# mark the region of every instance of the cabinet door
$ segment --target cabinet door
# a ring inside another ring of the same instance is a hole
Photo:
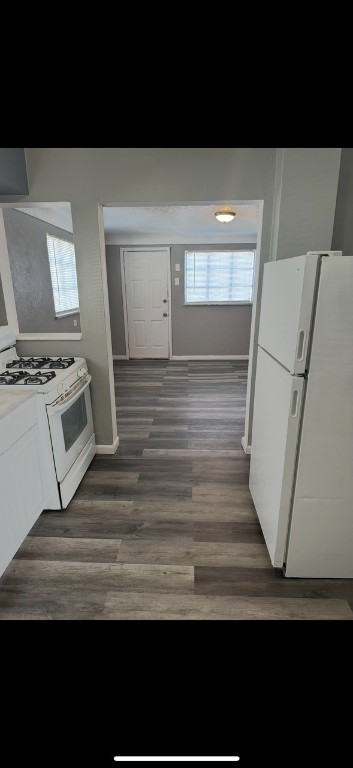
[[[35,425],[13,444],[10,449],[0,456],[0,477],[1,497],[0,520],[0,576],[6,568],[42,511],[45,507],[45,496],[41,465],[39,433],[37,425]]]
[[[45,496],[41,465],[39,432],[37,424],[18,441],[13,445],[9,452],[12,454],[13,462],[17,477],[16,487],[16,492],[18,515],[24,538],[45,507]]]
[[[0,483],[1,493],[0,516],[0,575],[3,573],[20,545],[23,538],[21,534],[21,525],[18,516],[18,509],[17,498],[15,492],[15,484],[16,480],[14,476],[12,459],[10,455],[10,450],[0,456]]]

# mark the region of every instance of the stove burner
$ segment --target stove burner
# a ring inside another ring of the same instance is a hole
[[[64,369],[70,367],[74,362],[74,358],[59,358],[55,360],[52,360],[54,361],[48,363],[48,367],[52,369]]]
[[[36,358],[32,357],[30,358],[22,358],[16,359],[6,364],[6,368],[11,369],[11,368],[22,369],[41,369],[45,368],[54,369],[65,369],[74,364],[75,360],[73,357],[67,358],[62,358],[38,357]]]
[[[47,357],[35,357],[37,358],[31,357],[33,358],[27,358],[27,360],[32,362],[32,361],[38,364],[43,364],[50,361],[53,358]]]
[[[7,372],[3,372],[0,376],[0,385],[10,385],[15,384],[17,383],[24,378],[24,374],[20,372],[12,372],[14,373]]]
[[[35,374],[29,374],[28,372],[24,372],[24,378],[21,382],[21,384],[30,385],[36,385],[40,384],[41,385],[45,384],[56,376],[54,371],[43,372],[39,371]]]
[[[15,365],[16,361],[14,361],[11,363],[6,365],[7,368],[11,368],[17,367],[15,368],[21,369],[27,367],[25,362],[20,362],[20,361]],[[31,367],[31,363],[29,363],[29,367]]]
[[[0,385],[41,385],[45,384],[56,376],[55,371],[39,371],[35,374],[31,374],[26,371],[16,371],[12,373],[8,372],[3,372],[0,376]]]
[[[50,361],[50,358],[36,358],[30,357],[32,358],[21,358],[15,359],[9,363],[5,364],[8,369],[13,368],[21,369],[32,368],[40,368],[46,362]]]

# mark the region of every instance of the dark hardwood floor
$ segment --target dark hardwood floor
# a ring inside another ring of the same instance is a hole
[[[87,619],[100,620],[133,619],[275,619],[352,619],[353,580],[333,579],[287,579],[271,565],[248,487],[249,457],[244,455],[240,442],[244,429],[247,364],[243,362],[206,362],[128,361],[114,363],[118,430],[120,445],[116,455],[96,456],[67,510],[42,514],[0,580],[0,619]]]

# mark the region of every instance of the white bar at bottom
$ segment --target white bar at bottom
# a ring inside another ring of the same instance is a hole
[[[134,757],[130,756],[125,757],[123,756],[115,756],[114,759],[116,761],[128,761],[130,762],[135,761],[139,762],[143,761],[210,761],[214,762],[225,761],[238,761],[240,760],[239,756],[222,756],[218,757],[212,756],[207,757],[203,756],[198,757],[192,756],[191,757],[183,756],[175,757],[177,756],[163,757],[159,756],[155,757],[147,756],[143,757],[143,756]]]

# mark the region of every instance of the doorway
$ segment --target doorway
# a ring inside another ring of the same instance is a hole
[[[121,257],[122,283],[125,326],[125,335],[127,356],[132,359],[168,359],[171,355],[171,325],[170,248],[156,248],[121,248]]]

